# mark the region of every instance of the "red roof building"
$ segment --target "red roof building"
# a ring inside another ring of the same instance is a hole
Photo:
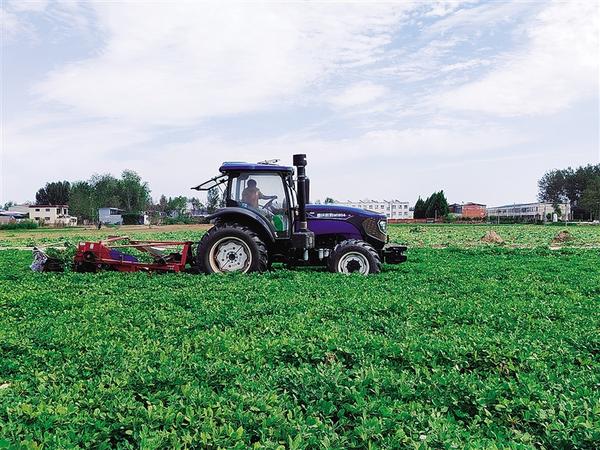
[[[486,205],[469,202],[462,206],[462,217],[470,219],[482,219],[486,217]]]

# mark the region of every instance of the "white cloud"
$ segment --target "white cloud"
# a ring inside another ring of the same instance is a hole
[[[410,83],[419,82],[430,79],[437,78],[441,75],[440,69],[445,66],[444,60],[453,54],[457,45],[459,45],[464,39],[456,37],[450,37],[442,39],[434,39],[429,41],[423,46],[412,52],[403,51],[395,52],[390,52],[388,64],[376,71],[377,73],[402,83]]]
[[[479,80],[471,82],[443,94],[435,100],[436,104],[451,109],[478,111],[502,116],[539,115],[555,113],[568,107],[581,98],[598,95],[598,36],[599,30],[597,5],[588,1],[554,3],[540,13],[526,30],[527,43],[524,49],[505,54],[501,64]]]
[[[18,16],[14,13],[10,12],[4,8],[0,6],[0,30],[2,36],[2,40],[1,45],[5,45],[7,40],[11,40],[21,33],[28,33],[28,28],[24,22],[20,20]]]
[[[48,0],[13,0],[8,2],[8,6],[9,6],[11,10],[19,12],[42,12],[47,8],[48,4]]]
[[[99,27],[106,34],[106,44],[98,56],[56,69],[34,91],[47,100],[71,106],[84,113],[94,116],[120,118],[133,121],[172,124],[188,123],[208,117],[240,114],[260,110],[291,98],[310,86],[318,85],[326,77],[348,65],[356,66],[373,60],[390,38],[390,29],[400,20],[402,8],[394,6],[325,4],[233,4],[199,3],[96,3],[96,13]]]
[[[43,37],[48,41],[55,41],[59,38],[72,37],[74,32],[79,33],[79,40],[89,32],[88,4],[74,0],[55,0],[51,3],[47,0],[14,0],[7,2],[2,2],[0,9],[0,24],[4,38],[3,45],[10,44],[16,41],[34,46],[40,44],[39,28],[43,28],[45,24],[52,23],[52,35]],[[31,19],[37,19],[37,23]]]
[[[477,34],[483,30],[489,30],[499,23],[504,24],[511,24],[518,20],[519,16],[523,15],[533,8],[537,8],[543,5],[543,3],[520,1],[504,1],[500,2],[486,2],[476,6],[468,8],[454,9],[451,14],[444,15],[442,19],[437,21],[425,29],[424,32],[427,36],[436,36],[450,34],[455,36],[458,34]],[[449,12],[454,8],[450,7]]]
[[[387,91],[387,87],[369,82],[360,82],[352,85],[343,90],[342,92],[330,98],[330,102],[334,107],[344,108],[366,104],[378,99],[385,95]]]
[[[20,201],[32,200],[35,192],[48,181],[88,179],[92,174],[109,172],[118,175],[124,168],[135,167],[136,157],[140,161],[147,157],[145,144],[149,135],[146,131],[134,128],[117,121],[90,121],[82,120],[75,115],[58,114],[48,115],[31,114],[26,120],[15,121],[7,119],[4,129],[2,147],[2,176],[0,177],[2,198]],[[129,154],[129,165],[118,161]]]
[[[441,0],[439,1],[432,2],[427,6],[431,9],[425,13],[425,16],[430,17],[443,17],[448,15],[452,13],[464,5],[468,4],[477,3],[478,0],[468,0],[464,1],[454,0]]]

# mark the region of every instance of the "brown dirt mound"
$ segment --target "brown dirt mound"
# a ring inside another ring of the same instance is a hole
[[[562,243],[570,241],[574,238],[573,237],[568,231],[564,230],[560,232],[553,238],[553,243]]]
[[[500,235],[499,235],[494,231],[489,231],[481,238],[481,242],[497,244],[503,244],[504,242]]]

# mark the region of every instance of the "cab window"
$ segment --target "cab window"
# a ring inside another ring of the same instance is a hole
[[[284,184],[284,179],[278,173],[246,173],[242,172],[236,176],[231,178],[230,184],[228,192],[227,204],[231,206],[237,206],[252,209],[267,218],[271,223],[276,231],[277,237],[288,237],[291,226],[289,216],[289,207]]]

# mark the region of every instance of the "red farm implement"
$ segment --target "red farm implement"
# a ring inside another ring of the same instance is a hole
[[[134,272],[138,271],[151,272],[177,272],[192,271],[194,266],[192,249],[193,241],[138,241],[131,240],[127,237],[114,237],[97,242],[83,242],[79,243],[74,259],[74,269],[79,272],[95,272],[99,270],[113,270],[123,272]],[[134,250],[140,257],[145,255],[149,256],[150,262],[140,261],[139,257],[126,252],[126,250]]]

